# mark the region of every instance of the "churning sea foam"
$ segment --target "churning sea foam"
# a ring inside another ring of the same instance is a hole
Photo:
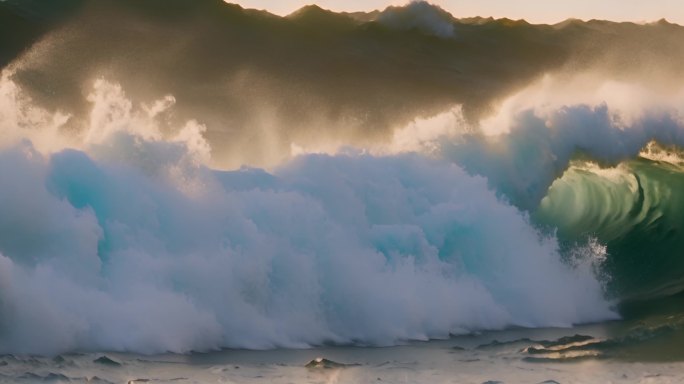
[[[638,156],[653,142],[665,147],[684,147],[684,88],[678,85],[666,90],[633,82],[596,79],[596,75],[586,74],[566,78],[562,76],[547,76],[503,101],[496,113],[474,124],[466,122],[459,108],[416,122],[394,132],[391,140],[376,147],[375,152],[385,154],[416,151],[452,161],[470,173],[486,177],[491,188],[520,208],[531,211],[535,209],[554,181],[562,176],[569,167],[572,160],[578,157],[606,166],[614,166]]]
[[[61,142],[40,139],[43,130],[56,137],[68,136],[51,114],[31,105],[30,99],[17,96],[20,90],[5,85],[0,116],[4,135],[0,152],[0,352],[49,354],[78,350],[107,350],[149,353],[236,348],[306,347],[326,342],[385,345],[510,326],[563,326],[615,317],[592,270],[590,255],[584,263],[562,263],[556,239],[540,234],[517,208],[499,199],[482,177],[471,176],[455,164],[417,154],[373,155],[358,153],[300,156],[270,171],[248,168],[222,172],[205,166],[209,150],[198,122],[165,133],[154,123],[158,110],[171,107],[171,97],[141,108],[131,103],[118,86],[100,79],[89,98],[93,110],[86,131]]]

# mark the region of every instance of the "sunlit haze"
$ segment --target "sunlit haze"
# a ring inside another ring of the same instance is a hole
[[[651,1],[633,0],[550,0],[481,0],[477,1],[457,0],[432,0],[431,3],[439,5],[457,17],[487,16],[523,19],[536,23],[554,23],[570,18],[644,22],[655,21],[662,18],[684,25],[684,2],[677,0],[655,0]],[[249,0],[229,1],[248,8],[265,9],[276,14],[285,15],[305,5],[314,3],[324,8],[339,11],[367,11],[384,8],[390,5],[403,5],[408,1],[376,0]]]

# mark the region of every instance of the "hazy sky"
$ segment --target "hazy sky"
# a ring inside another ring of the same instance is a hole
[[[533,22],[553,23],[570,18],[590,19],[594,18],[618,21],[653,21],[663,18],[684,25],[684,0],[431,0],[432,3],[440,5],[457,17],[481,16],[507,17],[516,19],[523,18]],[[248,8],[266,9],[276,14],[285,15],[307,4],[315,3],[324,8],[340,11],[349,11],[381,9],[389,5],[405,5],[408,0],[244,0],[231,0]]]

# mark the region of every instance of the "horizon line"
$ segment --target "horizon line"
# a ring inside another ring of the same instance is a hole
[[[338,14],[353,14],[358,13],[365,14],[369,14],[377,12],[383,12],[391,8],[403,8],[414,2],[424,2],[441,9],[450,14],[454,20],[475,19],[479,18],[484,19],[522,21],[535,25],[550,25],[552,26],[575,20],[584,22],[597,21],[602,21],[616,23],[629,23],[641,25],[655,24],[661,22],[684,27],[684,19],[680,21],[671,18],[672,15],[655,17],[648,19],[614,18],[588,17],[577,16],[557,17],[552,20],[547,20],[543,21],[533,17],[524,17],[508,16],[489,14],[479,14],[455,15],[453,11],[443,6],[432,1],[416,0],[409,1],[402,4],[389,4],[383,7],[374,7],[370,8],[353,10],[349,9],[335,9],[332,7],[312,2],[297,6],[290,10],[283,12],[278,12],[272,8],[266,7],[252,6],[244,3],[249,2],[260,1],[262,0],[223,0],[224,3],[236,5],[247,10],[263,11],[275,16],[285,18],[294,14],[305,8],[314,6],[327,11]]]

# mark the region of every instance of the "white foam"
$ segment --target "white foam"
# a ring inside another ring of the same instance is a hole
[[[133,105],[115,85],[100,82],[93,92],[105,92],[94,101],[90,140],[76,141],[75,149],[38,150],[30,142],[8,139],[0,154],[0,331],[0,353],[55,353],[70,350],[116,350],[146,353],[203,350],[225,347],[263,348],[308,346],[328,341],[388,345],[408,339],[440,338],[455,333],[512,326],[563,326],[615,317],[602,295],[601,286],[589,269],[562,264],[555,239],[542,236],[519,210],[497,198],[483,178],[470,176],[455,164],[414,154],[375,156],[361,154],[301,156],[270,173],[260,170],[216,171],[203,166],[200,154],[208,150],[197,127],[165,134],[155,127],[154,114]],[[19,126],[10,131],[16,137],[34,138]],[[1,125],[12,127],[17,122],[2,115]]]

